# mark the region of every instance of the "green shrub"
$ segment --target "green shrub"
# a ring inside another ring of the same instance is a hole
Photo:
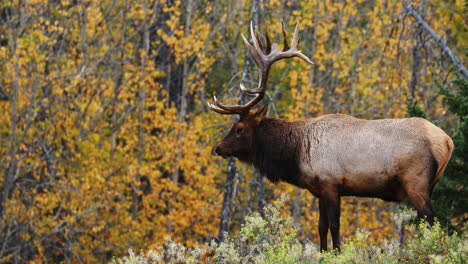
[[[213,248],[215,254],[215,258],[222,263],[269,263],[273,264],[278,263],[297,263],[306,262],[319,253],[316,247],[307,247],[307,254],[304,254],[304,248],[297,238],[297,231],[293,224],[291,218],[282,218],[280,214],[280,209],[283,204],[283,200],[278,200],[272,205],[265,206],[265,220],[257,212],[251,216],[247,217],[246,222],[243,226],[240,233],[239,238],[235,240],[228,237],[219,245]]]
[[[460,239],[455,231],[450,237],[442,229],[439,222],[436,222],[430,229],[424,221],[420,221],[416,235],[412,237],[400,254],[403,263],[468,263],[468,241],[465,236],[464,239]]]
[[[111,263],[116,264],[145,264],[160,263],[177,264],[181,263],[185,264],[196,263],[203,263],[207,253],[207,247],[196,247],[189,249],[179,243],[175,243],[169,239],[162,246],[158,246],[153,249],[148,250],[146,253],[142,252],[139,254],[134,253],[132,249],[128,250],[129,255],[118,259],[114,259]]]
[[[405,244],[401,247],[396,240],[382,241],[380,245],[373,245],[368,242],[369,232],[362,230],[358,231],[355,238],[343,242],[340,254],[334,251],[320,252],[319,247],[312,242],[302,243],[297,239],[297,231],[290,217],[281,217],[280,209],[285,201],[281,200],[266,206],[264,219],[257,212],[248,217],[240,232],[239,237],[234,239],[227,236],[222,243],[212,242],[209,248],[211,252],[207,251],[208,246],[189,249],[177,243],[169,241],[164,245],[144,253],[136,254],[129,250],[129,256],[112,261],[119,264],[148,263],[261,263],[335,263],[339,264],[364,263],[468,263],[468,237],[456,234],[448,235],[437,221],[433,227],[428,227],[425,222],[421,222],[417,225],[409,225],[411,235],[407,235]],[[406,222],[415,215],[414,211],[404,209],[394,215],[395,221],[399,224]]]

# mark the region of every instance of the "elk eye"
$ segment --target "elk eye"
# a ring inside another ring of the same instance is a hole
[[[236,134],[239,135],[243,132],[243,128],[242,127],[238,127],[236,130]]]

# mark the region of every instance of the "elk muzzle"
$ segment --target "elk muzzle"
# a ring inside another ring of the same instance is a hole
[[[223,157],[225,159],[229,157],[231,155],[224,149],[223,148],[221,143],[219,144],[215,147],[214,151],[216,154],[217,155]]]

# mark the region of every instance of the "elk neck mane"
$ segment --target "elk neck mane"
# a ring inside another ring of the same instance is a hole
[[[297,185],[299,177],[299,165],[303,143],[308,144],[303,140],[307,138],[301,135],[302,130],[298,126],[297,122],[289,122],[285,120],[265,117],[256,128],[254,135],[250,162],[259,170],[261,174],[267,177],[271,182],[275,183],[279,181],[283,181]]]

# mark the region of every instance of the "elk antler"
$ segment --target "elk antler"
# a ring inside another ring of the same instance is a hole
[[[279,51],[276,43],[271,44],[270,40],[268,36],[267,26],[265,23],[265,31],[266,47],[260,39],[257,29],[254,33],[252,21],[250,25],[250,29],[253,42],[253,47],[247,40],[242,33],[242,37],[250,54],[254,60],[258,68],[259,80],[258,88],[250,89],[246,88],[241,82],[240,86],[241,90],[246,93],[252,95],[257,95],[245,105],[226,106],[222,104],[214,97],[214,104],[208,103],[209,108],[214,111],[221,114],[236,114],[243,115],[249,112],[251,108],[258,104],[263,98],[265,94],[266,85],[271,65],[276,61],[287,58],[298,57],[313,65],[313,63],[309,58],[296,49],[299,42],[298,30],[300,21],[297,22],[294,33],[291,47],[289,47],[287,40],[283,21],[281,20],[284,45],[283,51]]]

